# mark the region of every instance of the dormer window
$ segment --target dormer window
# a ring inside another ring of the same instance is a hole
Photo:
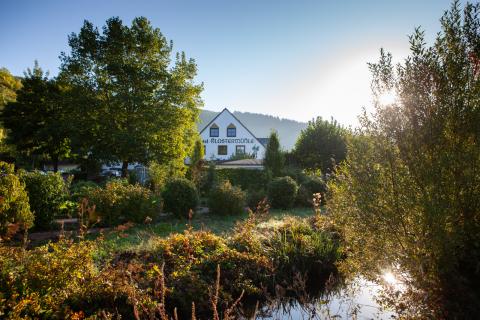
[[[227,127],[227,137],[236,137],[236,129],[235,125],[231,124]]]
[[[214,124],[213,123],[210,127],[210,137],[219,137],[219,129],[218,125]]]

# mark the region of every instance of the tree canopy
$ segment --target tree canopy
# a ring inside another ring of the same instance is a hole
[[[301,133],[296,143],[292,153],[296,164],[305,169],[310,169],[314,170],[319,169],[324,173],[328,173],[332,171],[334,165],[341,162],[345,159],[347,150],[346,143],[346,137],[347,131],[333,119],[330,121],[324,120],[318,116],[315,120],[309,121],[308,126]]]
[[[12,101],[7,104],[1,114],[1,119],[5,127],[8,131],[7,138],[8,143],[15,145],[17,152],[25,155],[37,157],[46,157],[53,161],[56,170],[59,159],[68,156],[70,149],[70,142],[67,130],[66,111],[62,102],[62,90],[54,79],[48,79],[48,77],[39,66],[36,61],[33,69],[28,69],[24,76],[21,89],[17,91],[16,101]]]
[[[479,5],[466,4],[463,13],[457,1],[441,19],[442,29],[432,46],[427,46],[423,31],[417,29],[410,37],[411,53],[403,62],[394,67],[391,55],[382,50],[379,62],[370,65],[374,80],[372,85],[377,109],[372,116],[364,114],[361,120],[362,126],[350,143],[346,162],[337,173],[335,183],[330,183],[331,197],[328,203],[329,210],[342,230],[349,249],[350,266],[377,280],[384,270],[395,270],[407,276],[402,278],[407,288],[401,295],[392,297],[402,317],[437,318],[467,318],[480,312],[480,274],[478,270],[480,234],[480,104],[480,32]],[[392,94],[397,97],[393,103],[381,104],[383,94]]]
[[[123,163],[123,175],[126,175],[128,163],[136,162],[145,163],[155,161],[160,164],[172,161],[182,161],[189,154],[194,142],[195,125],[202,102],[200,96],[203,87],[193,82],[197,69],[194,60],[186,58],[184,53],[177,53],[174,62],[171,61],[172,43],[168,43],[158,28],[154,28],[145,17],[135,18],[130,26],[125,25],[118,17],[107,19],[101,33],[91,22],[86,21],[78,34],[72,33],[69,38],[70,52],[61,54],[62,65],[60,77],[71,89],[72,101],[77,109],[77,118],[75,124],[81,141],[87,141],[88,145],[83,147],[84,151],[103,161],[118,161]]]

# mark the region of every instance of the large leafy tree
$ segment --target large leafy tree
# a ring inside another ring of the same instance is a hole
[[[324,120],[318,116],[315,120],[309,121],[308,125],[301,133],[296,143],[292,154],[297,165],[303,168],[313,170],[320,169],[323,173],[327,173],[331,172],[335,164],[339,163],[345,159],[347,150],[346,143],[346,137],[347,131],[333,119],[330,121]]]
[[[21,88],[21,81],[13,76],[6,68],[0,68],[0,107],[3,108],[6,104],[10,102],[15,101],[16,97],[16,91]]]
[[[467,4],[463,12],[456,1],[441,19],[442,30],[432,46],[427,46],[422,31],[418,30],[410,37],[411,54],[404,62],[394,66],[391,55],[382,51],[380,61],[370,65],[374,78],[372,87],[377,101],[375,114],[362,116],[362,126],[349,146],[347,161],[338,172],[336,182],[331,184],[332,198],[329,202],[329,210],[342,230],[347,244],[350,264],[376,280],[384,269],[399,270],[406,287],[401,296],[393,296],[392,300],[406,317],[467,319],[480,312],[480,134],[480,32],[479,5]],[[392,103],[381,104],[381,95],[394,92],[398,98]],[[402,297],[411,303],[403,303]]]
[[[16,91],[21,88],[21,81],[17,78],[12,75],[6,68],[0,68],[0,112],[4,108],[7,103],[12,102],[16,100]],[[4,128],[0,126],[0,152],[11,152],[12,150],[6,144],[6,133]]]
[[[198,116],[202,86],[193,82],[197,70],[195,61],[186,59],[185,54],[177,54],[174,63],[171,62],[172,44],[167,41],[158,28],[154,28],[146,18],[140,17],[133,20],[131,26],[127,26],[118,18],[108,19],[101,33],[90,22],[86,21],[78,34],[72,34],[69,38],[70,54],[62,54],[61,78],[72,90],[71,94],[75,97],[72,101],[77,110],[72,113],[78,117],[72,122],[77,127],[78,141],[83,141],[84,151],[104,161],[118,161],[122,162],[123,176],[127,174],[128,164],[134,162],[147,163],[154,160],[158,164],[182,161],[188,155],[193,145],[195,134],[195,122]]]
[[[58,165],[60,159],[68,156],[70,152],[70,146],[66,120],[67,112],[62,99],[63,92],[61,87],[57,83],[55,79],[48,79],[48,75],[43,72],[36,61],[33,69],[28,69],[22,80],[22,88],[17,91],[16,101],[9,102],[5,107],[1,113],[1,119],[8,132],[7,138],[7,142],[15,146],[18,153],[36,158],[48,159],[52,161],[56,172]]]

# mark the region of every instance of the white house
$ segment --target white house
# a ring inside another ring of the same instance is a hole
[[[258,138],[244,125],[226,108],[225,108],[206,125],[200,132],[201,137],[205,148],[205,159],[210,160],[230,160],[234,155],[243,154],[249,154],[260,160],[264,158],[265,150],[265,144],[267,139],[262,138]]]

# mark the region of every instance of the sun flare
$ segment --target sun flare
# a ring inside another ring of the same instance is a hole
[[[396,94],[392,89],[381,94],[378,98],[379,103],[382,105],[390,105],[394,103],[397,99],[397,95]]]

